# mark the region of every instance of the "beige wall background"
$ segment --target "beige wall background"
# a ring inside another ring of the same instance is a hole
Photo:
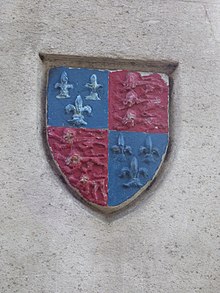
[[[46,1],[8,0],[1,1],[0,68],[1,127],[0,136],[1,179],[0,230],[0,292],[5,293],[62,293],[78,292],[93,293],[218,293],[220,289],[219,268],[219,197],[220,183],[219,176],[220,166],[219,162],[220,58],[220,0],[214,0],[130,0],[126,1],[112,0],[61,0]],[[172,60],[180,63],[173,76],[174,84],[171,102],[171,146],[161,174],[150,190],[129,208],[111,217],[105,217],[87,207],[72,196],[52,168],[45,151],[42,136],[42,98],[45,81],[44,68],[38,52],[57,54],[149,60]]]

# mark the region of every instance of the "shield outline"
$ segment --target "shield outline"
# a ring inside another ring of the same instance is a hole
[[[161,161],[156,173],[155,174],[153,178],[149,181],[141,188],[129,199],[125,202],[115,207],[101,207],[98,205],[94,204],[90,202],[88,203],[85,199],[81,197],[81,195],[80,194],[79,199],[90,206],[94,206],[98,209],[100,209],[105,212],[110,213],[116,210],[123,208],[123,207],[129,205],[131,201],[132,202],[145,190],[150,186],[161,169],[161,166],[163,162],[167,152],[168,144],[167,145],[166,150]],[[162,64],[163,70],[160,70],[161,66],[162,65],[158,63],[159,65],[158,70],[155,71],[159,71],[168,75],[170,81],[170,73],[171,73],[175,70],[179,63],[175,62],[164,62],[164,64]],[[53,60],[53,64],[49,66],[50,68],[57,67],[53,65],[55,65],[57,62],[57,66],[63,65],[63,62],[58,62],[53,59],[53,55],[41,54],[41,58],[44,62]],[[70,187],[70,191],[74,191],[73,194],[75,195],[79,194],[78,190],[74,188],[69,183],[65,176],[60,169],[56,161],[53,158],[53,162],[62,175],[62,176],[66,182]],[[142,72],[147,72],[151,71],[147,68],[151,68],[155,70],[155,66],[152,67],[148,65],[144,64],[146,65],[142,67]],[[71,67],[76,68],[76,64],[79,62],[78,57],[74,57],[77,61],[72,63]],[[131,64],[128,66],[128,62],[125,67],[130,67],[132,71],[136,71],[140,69],[138,68],[136,69],[132,68]],[[89,68],[95,67],[92,61],[90,64],[84,67],[91,67]],[[114,64],[112,70],[117,70],[115,65]],[[122,68],[124,67],[124,60],[122,60],[122,62],[123,66],[119,66]],[[168,140],[170,135],[170,130],[169,128],[168,135]],[[104,66],[104,68],[109,68],[113,65],[109,66]],[[171,90],[170,86],[170,83],[169,84],[169,94]],[[99,64],[99,68],[103,66],[103,64]],[[50,155],[52,155],[52,153],[50,150]],[[47,103],[47,98],[46,100],[46,105]],[[151,62],[154,63],[154,61]],[[169,97],[170,99],[170,94]]]

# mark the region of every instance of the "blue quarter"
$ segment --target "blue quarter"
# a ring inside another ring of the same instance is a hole
[[[143,186],[150,180],[153,178],[160,165],[162,158],[166,151],[168,143],[168,134],[151,134],[140,132],[129,132],[109,131],[109,142],[108,181],[108,206],[115,206],[124,202],[130,198]]]
[[[64,126],[73,127],[94,128],[99,129],[108,127],[108,71],[102,70],[96,70],[81,68],[58,67],[56,68],[52,68],[49,72],[47,97],[48,95],[47,114],[47,124],[50,126],[57,126],[61,127]],[[83,110],[78,120],[79,115],[74,112],[75,104],[79,105],[82,99],[82,106]],[[91,76],[94,81],[94,76],[97,77],[98,86],[97,87],[97,91],[92,90],[89,86],[92,81]],[[68,79],[68,87],[63,89],[62,93],[60,88],[61,76],[65,82],[66,75]],[[66,74],[62,73],[66,72]],[[81,99],[80,101],[79,95]],[[94,98],[98,97],[98,99]]]

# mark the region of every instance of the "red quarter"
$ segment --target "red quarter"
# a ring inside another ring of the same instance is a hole
[[[59,127],[48,127],[48,142],[55,161],[56,161],[61,171],[71,186],[80,191],[81,195],[87,200],[93,203],[104,206],[107,206],[108,162],[108,134],[107,130],[85,129],[79,129]]]
[[[117,71],[109,73],[109,129],[111,130],[144,132],[157,133],[168,133],[168,95],[169,87],[163,79],[160,74],[152,74],[143,76],[138,72],[131,72],[124,70],[122,71]]]

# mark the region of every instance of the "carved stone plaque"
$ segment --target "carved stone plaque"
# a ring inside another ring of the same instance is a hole
[[[82,68],[57,67],[50,69],[48,77],[47,96],[47,140],[51,153],[56,164],[68,185],[82,198],[93,205],[107,211],[112,211],[120,208],[129,203],[151,184],[157,173],[164,159],[168,144],[169,81],[167,75],[158,73],[132,72],[125,70],[98,70]]]

